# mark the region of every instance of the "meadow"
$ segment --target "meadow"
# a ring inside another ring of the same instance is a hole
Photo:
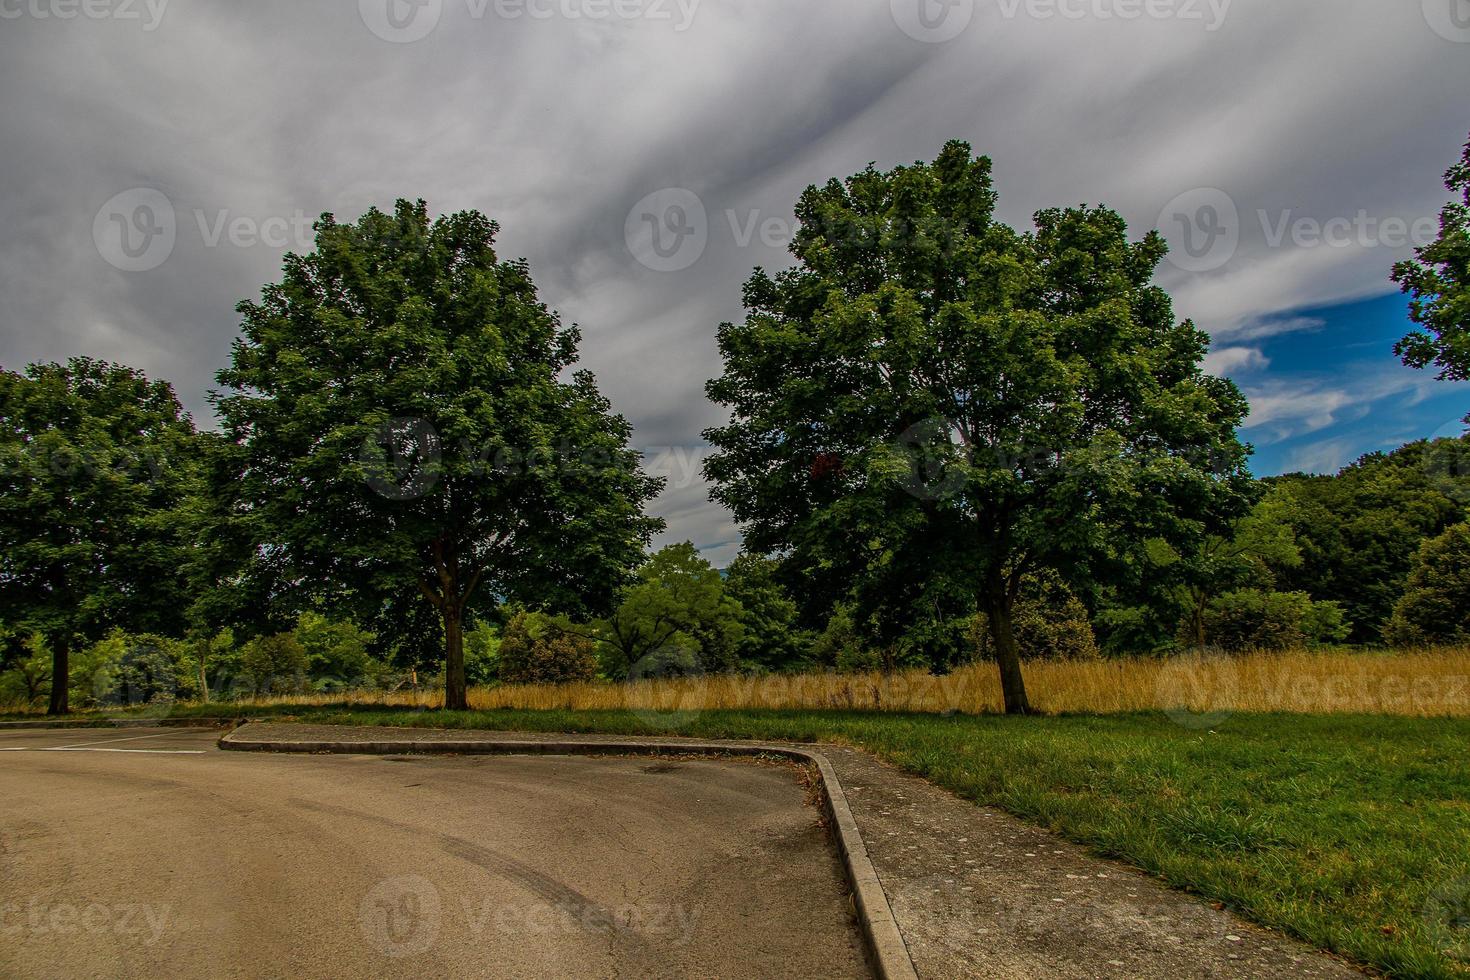
[[[1052,715],[1166,711],[1184,723],[1208,723],[1212,718],[1233,712],[1346,713],[1425,717],[1470,717],[1470,646],[1416,651],[1377,652],[1304,650],[1282,653],[1075,661],[1035,661],[1024,666],[1031,703],[1040,713]],[[925,670],[858,674],[820,673],[755,676],[700,676],[621,683],[591,682],[560,685],[509,685],[473,688],[468,695],[472,710],[500,709],[682,712],[698,710],[828,710],[952,714],[988,714],[1002,711],[999,678],[992,664],[974,664],[940,677]],[[373,691],[279,697],[246,703],[307,706],[348,703],[410,708],[439,707],[442,694],[432,689],[386,693]]]

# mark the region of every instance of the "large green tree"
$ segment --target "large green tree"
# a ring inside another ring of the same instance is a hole
[[[1420,646],[1430,644],[1463,644],[1470,640],[1470,522],[1452,526],[1436,538],[1426,540],[1414,558],[1403,595],[1397,602],[1385,632],[1388,642],[1403,646]]]
[[[1441,213],[1441,229],[1439,239],[1418,251],[1415,259],[1397,264],[1392,277],[1411,298],[1410,319],[1423,328],[1408,335],[1395,348],[1407,365],[1418,368],[1437,367],[1441,380],[1470,380],[1470,143],[1466,144],[1463,158],[1445,174],[1446,188],[1459,195],[1460,200],[1450,202]]]
[[[286,257],[283,281],[265,287],[260,301],[241,303],[242,335],[220,380],[229,390],[217,407],[236,450],[233,519],[248,526],[257,570],[284,602],[294,593],[334,596],[351,605],[359,621],[382,629],[385,609],[402,622],[417,621],[407,602],[432,610],[442,629],[448,708],[466,707],[463,636],[467,613],[500,600],[589,615],[607,607],[659,524],[641,511],[661,483],[643,474],[625,419],[613,413],[589,372],[571,373],[580,336],[539,300],[525,261],[498,260],[493,243],[499,226],[475,211],[430,220],[425,204],[399,201],[393,215],[371,210],[353,225],[322,216],[313,253]]]
[[[738,648],[743,636],[741,605],[727,594],[719,572],[688,541],[662,548],[639,569],[636,583],[628,588],[612,616],[596,625],[598,638],[614,659],[612,666],[618,672],[636,678],[694,671],[716,673],[732,670],[738,665]]]
[[[860,605],[890,604],[897,593],[962,592],[989,623],[1008,712],[1029,712],[1012,612],[1027,573],[1054,567],[1073,583],[1085,582],[1151,537],[1186,548],[1243,511],[1249,479],[1236,429],[1248,407],[1235,385],[1200,371],[1209,339],[1190,323],[1175,320],[1168,294],[1150,283],[1167,246],[1156,232],[1130,243],[1124,221],[1111,210],[1084,208],[1038,212],[1033,233],[1020,234],[995,219],[990,163],[954,141],[933,161],[809,187],[796,207],[801,226],[791,248],[799,264],[774,278],[758,270],[745,286],[746,322],[718,331],[726,372],[708,387],[712,399],[732,409],[731,422],[706,434],[718,451],[706,465],[717,499],[733,509],[754,552],[786,552],[812,580],[853,582]]]
[[[179,611],[186,606],[189,538],[181,510],[199,489],[198,439],[171,386],[125,366],[80,357],[65,364],[33,364],[22,373],[0,370],[0,610],[0,621],[25,631],[44,633],[52,652],[50,714],[67,713],[70,653],[78,643],[100,639],[112,626],[177,636],[186,625]]]

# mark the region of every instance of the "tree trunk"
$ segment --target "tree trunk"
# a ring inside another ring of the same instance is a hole
[[[1198,649],[1204,649],[1207,641],[1204,616],[1207,599],[1203,590],[1191,590],[1191,609],[1189,619],[1189,627],[1194,647]]]
[[[51,690],[48,715],[64,715],[69,713],[69,656],[70,636],[64,633],[53,637],[51,642],[53,659]]]
[[[986,611],[1001,678],[1005,712],[1009,715],[1028,715],[1032,713],[1026,693],[1020,659],[1019,646],[1015,637],[1012,616],[1012,602],[1006,589],[1002,586],[991,590],[991,594],[986,597],[983,607]]]
[[[443,617],[446,641],[445,709],[450,710],[468,710],[463,641],[462,611],[451,603],[446,603],[443,609]]]

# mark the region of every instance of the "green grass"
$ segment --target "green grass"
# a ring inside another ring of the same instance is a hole
[[[1184,729],[1161,714],[1024,718],[809,712],[706,712],[670,719],[624,712],[510,711],[456,713],[297,707],[242,712],[322,723],[827,741],[861,746],[976,803],[996,806],[1090,848],[1156,874],[1171,884],[1223,903],[1243,916],[1387,973],[1403,977],[1470,977],[1470,721],[1373,716],[1234,715],[1213,732]],[[179,707],[175,715],[220,713],[218,707]]]

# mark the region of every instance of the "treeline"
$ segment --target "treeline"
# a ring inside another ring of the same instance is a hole
[[[712,497],[740,522],[747,553],[721,573],[685,544],[646,554],[662,523],[644,512],[663,484],[642,471],[629,426],[577,364],[580,333],[540,302],[526,262],[496,256],[497,224],[472,211],[432,219],[421,200],[344,225],[324,214],[311,253],[286,257],[281,280],[238,307],[242,329],[213,396],[220,431],[198,432],[169,385],[124,366],[87,359],[0,372],[0,620],[5,686],[60,713],[86,705],[401,684],[442,684],[447,708],[465,708],[470,683],[653,677],[680,673],[924,667],[940,672],[980,658],[997,664],[1007,712],[1026,713],[1025,659],[1162,653],[1181,648],[1459,642],[1470,639],[1466,552],[1467,440],[1440,440],[1366,458],[1336,476],[1254,479],[1238,431],[1250,408],[1237,386],[1202,370],[1210,341],[1153,281],[1168,247],[1155,231],[1133,241],[1121,216],[1101,206],[1043,209],[1024,232],[997,220],[989,160],[952,141],[934,161],[831,180],[801,195],[791,269],[755,273],[744,286],[745,321],[718,327],[723,373],[706,387],[729,421],[705,432]],[[1408,363],[1466,377],[1465,256],[1470,254],[1470,147],[1447,181],[1465,197],[1445,210],[1442,240],[1395,269],[1420,329],[1399,347]]]

